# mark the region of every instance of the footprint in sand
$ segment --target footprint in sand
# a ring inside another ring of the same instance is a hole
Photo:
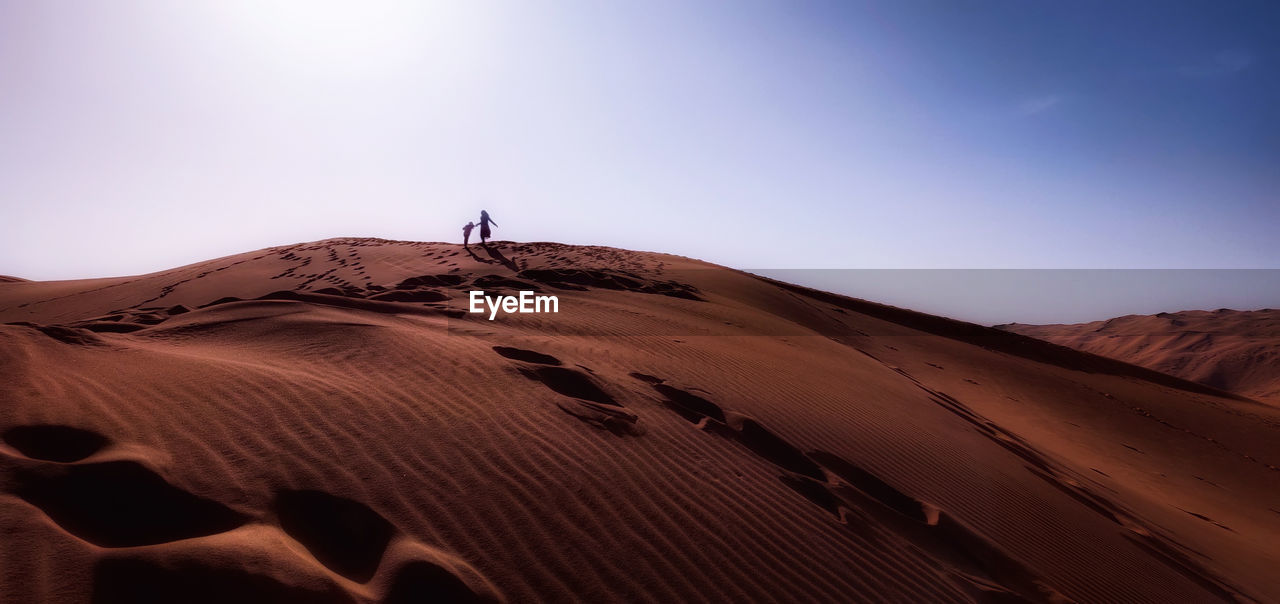
[[[85,461],[111,447],[111,440],[95,432],[64,425],[24,425],[5,430],[2,441],[22,456],[0,485],[48,516],[58,527],[88,543],[107,549],[94,566],[93,602],[169,603],[184,602],[247,604],[285,602],[351,603],[368,600],[367,593],[378,594],[380,602],[498,602],[503,598],[479,572],[455,556],[426,545],[398,532],[390,522],[363,503],[315,490],[291,490],[278,493],[267,518],[257,518],[177,487],[140,460]],[[314,557],[314,562],[285,545],[293,539]],[[337,578],[368,585],[368,590],[353,589]]]
[[[511,347],[499,346],[492,346],[493,350],[502,356],[511,359],[531,363],[555,366],[559,366],[562,364],[560,360],[553,356],[534,351],[525,350]]]
[[[539,382],[553,391],[566,397],[557,403],[562,410],[585,422],[619,435],[642,435],[645,431],[638,425],[639,417],[629,412],[608,393],[600,387],[589,374],[561,366],[562,362],[554,356],[534,351],[502,346],[493,346],[494,351],[503,357],[522,363],[517,369],[526,378]]]
[[[62,343],[83,346],[98,346],[105,345],[104,341],[94,333],[86,329],[69,327],[57,325],[44,325],[28,322],[13,322],[5,324],[34,329],[49,337]]]
[[[47,461],[62,462],[72,462],[81,460],[101,450],[110,443],[107,439],[96,432],[63,425],[24,425],[14,427],[4,432],[2,440],[29,458]]]
[[[819,451],[805,452],[755,420],[725,409],[705,398],[667,384],[665,379],[641,373],[631,373],[633,378],[647,383],[665,397],[664,403],[668,408],[707,431],[717,433],[739,443],[757,456],[784,471],[780,478],[785,485],[862,535],[874,534],[908,541],[935,561],[978,599],[1007,599],[1047,602],[1061,596],[1035,573],[1004,552],[1001,548],[940,510],[895,488],[872,473],[833,454]]]
[[[637,275],[623,271],[612,271],[577,269],[527,269],[518,271],[518,276],[556,288],[570,290],[584,290],[591,287],[595,288],[664,295],[689,300],[704,301],[696,287],[673,281],[647,280]]]
[[[224,532],[242,526],[249,518],[215,501],[194,495],[172,485],[159,475],[139,462],[123,460],[71,465],[48,465],[20,468],[15,474],[13,493],[41,510],[67,532],[99,547],[126,547],[152,545]]]
[[[398,542],[402,552],[414,552],[407,556],[400,554],[398,564],[381,583],[386,586],[382,602],[496,602],[501,600],[496,591],[474,568],[447,554],[430,549],[399,533],[391,523],[372,509],[357,501],[314,490],[296,490],[279,493],[273,506],[277,519],[286,533],[305,547],[321,564],[352,581],[368,583],[375,578],[390,548]]]
[[[323,564],[339,574],[359,583],[365,583],[372,578],[394,533],[393,525],[362,503],[313,490],[284,491],[276,497],[274,509],[279,523],[286,533],[302,544]]]

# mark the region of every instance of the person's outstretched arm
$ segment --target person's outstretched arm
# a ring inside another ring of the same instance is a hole
[[[498,226],[496,222],[491,218],[490,217],[490,221],[494,226]]]

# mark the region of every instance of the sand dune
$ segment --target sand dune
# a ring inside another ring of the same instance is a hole
[[[1007,324],[998,328],[1034,337],[1072,348],[1128,362],[1262,401],[1280,405],[1280,310],[1268,309],[1249,311],[1219,309],[1214,311],[1188,311],[1150,315],[1132,315],[1088,323],[1068,325],[1041,325]]]
[[[778,283],[686,258],[605,248],[498,242],[491,248],[367,239],[337,239],[261,250],[139,277],[0,285],[0,378],[6,411],[0,418],[0,602],[834,601],[1280,601],[1280,410],[1190,382],[1013,334]],[[561,313],[484,318],[464,312],[467,290],[530,290],[558,295]]]

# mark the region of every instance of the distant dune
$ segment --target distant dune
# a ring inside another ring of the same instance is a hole
[[[17,282],[24,282],[28,280],[17,277],[2,275],[0,275],[0,283]]]
[[[1215,311],[1188,311],[1150,315],[1133,315],[1089,323],[1069,325],[1035,325],[1013,324],[996,326],[1002,329],[1038,338],[1069,347],[1129,362],[1203,384],[1280,405],[1280,310],[1270,309],[1247,311],[1220,309]]]
[[[337,239],[276,247],[137,277],[0,284],[0,602],[423,602],[427,601],[1138,602],[1280,601],[1280,410],[1195,383],[1023,336],[781,283],[683,257],[561,244],[495,242],[492,247],[366,239]],[[560,313],[484,317],[466,312],[468,291],[556,294]]]

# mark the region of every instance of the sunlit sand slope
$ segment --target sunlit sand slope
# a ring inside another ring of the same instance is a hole
[[[1222,392],[1012,334],[776,283],[721,267],[663,254],[542,243],[477,246],[343,239],[273,248],[138,277],[69,282],[0,282],[0,602],[110,602],[729,601],[1280,601],[1280,412]],[[465,312],[467,290],[556,294],[560,313],[481,316]]]

